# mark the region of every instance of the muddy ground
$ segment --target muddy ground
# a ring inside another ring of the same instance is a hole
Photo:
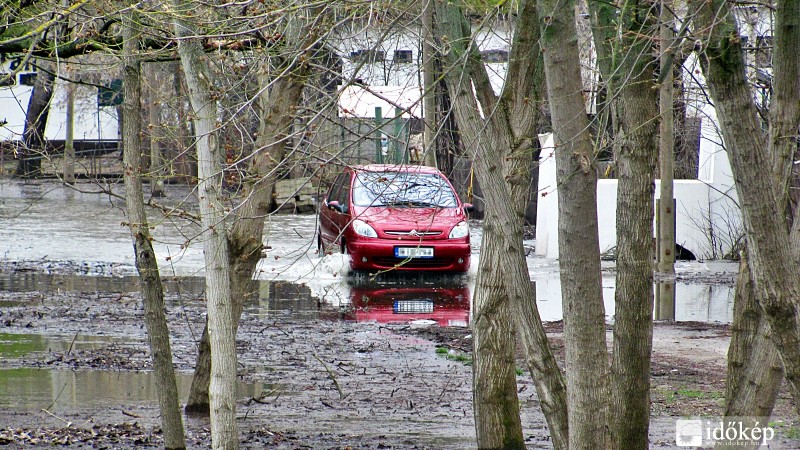
[[[237,341],[242,389],[237,409],[243,448],[322,449],[381,448],[420,449],[474,448],[474,426],[471,403],[470,332],[468,328],[360,323],[338,320],[341,312],[320,303],[320,319],[304,320],[290,313],[265,316],[252,307],[245,310]],[[107,337],[92,348],[68,346],[18,354],[3,354],[0,360],[0,374],[10,369],[28,368],[46,371],[106,371],[117,375],[150,370],[140,295],[129,292],[40,292],[14,292],[0,290],[0,336],[43,335],[74,342],[81,336]],[[724,401],[725,359],[729,337],[728,325],[685,323],[656,323],[652,377],[651,448],[675,448],[675,420],[683,417],[719,415]],[[66,402],[55,393],[50,402],[13,407],[0,405],[0,445],[10,448],[43,448],[55,445],[71,448],[124,448],[159,447],[162,443],[158,410],[155,401]],[[175,364],[185,380],[193,369],[196,340],[202,330],[205,309],[200,295],[170,294],[168,308]],[[529,448],[550,448],[548,433],[528,373],[517,377],[525,435]],[[782,438],[770,448],[800,448],[799,431],[787,392],[781,394],[773,421]],[[203,417],[186,417],[185,424],[189,448],[210,448],[209,422]],[[560,322],[546,325],[557,355],[564,359]],[[0,271],[34,271],[38,268],[5,265]],[[5,384],[6,391],[26,388]]]

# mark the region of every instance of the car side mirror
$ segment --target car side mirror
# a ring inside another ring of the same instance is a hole
[[[339,202],[334,200],[335,201],[332,201],[328,202],[328,208],[340,212],[338,213],[342,213],[344,212],[344,208]]]
[[[470,203],[464,203],[463,206],[464,211],[468,213],[470,213],[474,211],[474,205]]]

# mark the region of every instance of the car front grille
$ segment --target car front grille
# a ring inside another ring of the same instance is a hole
[[[431,231],[403,230],[389,230],[384,233],[391,236],[413,237],[422,238],[433,237],[442,235],[442,231]]]
[[[379,266],[390,268],[397,266],[408,269],[417,268],[434,268],[451,266],[455,261],[451,258],[418,258],[408,259],[389,257],[376,257],[372,259],[373,263]]]

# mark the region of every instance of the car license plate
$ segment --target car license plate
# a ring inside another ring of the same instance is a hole
[[[395,257],[402,258],[434,258],[434,251],[433,247],[395,247],[394,251]]]
[[[395,300],[393,307],[393,312],[398,314],[421,313],[432,313],[434,309],[433,300]]]

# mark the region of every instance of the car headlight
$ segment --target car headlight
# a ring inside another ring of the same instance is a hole
[[[462,238],[469,235],[469,224],[465,221],[461,221],[452,229],[449,235],[449,238],[452,239]]]
[[[353,229],[355,233],[361,236],[377,238],[378,237],[376,232],[370,225],[365,222],[361,220],[354,220],[352,223]]]

